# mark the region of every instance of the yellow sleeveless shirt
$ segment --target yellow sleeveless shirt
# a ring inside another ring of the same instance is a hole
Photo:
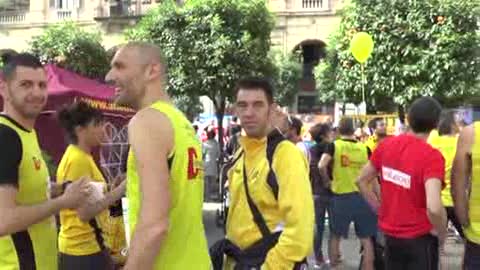
[[[359,191],[355,182],[363,167],[368,161],[368,154],[367,147],[363,144],[359,142],[355,142],[339,139],[334,142],[335,147],[333,160],[333,180],[331,186],[333,193],[338,194],[345,194]]]
[[[472,168],[471,185],[471,189],[469,201],[469,212],[470,226],[464,229],[464,232],[467,239],[475,243],[480,244],[480,140],[479,142],[480,135],[480,122],[475,122],[474,127],[474,142],[472,148]]]
[[[53,216],[31,226],[25,231],[2,237],[0,237],[0,270],[11,270],[22,269],[21,265],[35,265],[37,270],[57,270],[57,241],[56,226],[54,217]],[[20,139],[22,147],[22,158],[19,165],[18,190],[16,197],[17,204],[26,205],[40,204],[48,200],[48,190],[49,174],[46,163],[44,162],[35,130],[28,131],[24,129],[5,116],[0,116],[0,124],[8,126],[16,132]]]
[[[171,207],[169,215],[169,229],[156,260],[154,270],[168,269],[175,270],[188,270],[192,269],[205,270],[210,270],[210,260],[204,228],[202,213],[204,180],[201,144],[195,135],[194,129],[183,113],[170,104],[159,101],[150,106],[167,116],[171,123],[174,133],[174,148],[169,158],[170,170],[169,188],[171,196]],[[132,150],[130,150],[127,165],[127,189],[129,226],[133,235],[138,220],[141,203],[141,198],[136,160]]]

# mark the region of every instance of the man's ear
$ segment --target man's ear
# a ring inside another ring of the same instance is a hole
[[[154,79],[161,76],[164,71],[160,63],[153,63],[149,65],[147,69],[147,77],[150,79]]]
[[[7,82],[0,78],[0,95],[3,99],[4,101],[7,100],[8,96],[7,86]]]
[[[273,102],[270,106],[269,113],[270,116],[273,116],[277,114],[281,111],[281,109],[279,105],[277,103]]]

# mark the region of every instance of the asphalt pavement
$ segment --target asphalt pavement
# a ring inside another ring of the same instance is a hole
[[[341,243],[341,251],[343,262],[339,267],[335,268],[337,270],[355,270],[359,269],[360,254],[359,253],[360,248],[358,239],[356,237],[352,226],[349,238],[347,239],[343,239]],[[441,256],[442,264],[441,270],[460,270],[463,253],[463,245],[455,237],[450,237],[447,241],[445,251],[445,255]],[[208,241],[210,246],[216,241],[223,237],[223,230],[216,225],[216,210],[219,208],[220,204],[214,203],[204,203],[204,222]],[[313,268],[313,255],[309,259],[312,266],[310,269],[318,269],[325,270],[334,269],[329,267],[319,268]],[[323,242],[324,250],[324,254],[326,254],[327,248],[327,240]],[[328,239],[328,228],[323,239]]]

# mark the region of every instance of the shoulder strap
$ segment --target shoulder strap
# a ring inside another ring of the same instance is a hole
[[[272,166],[273,160],[273,156],[277,146],[283,141],[287,139],[280,133],[278,129],[276,129],[270,133],[267,138],[267,145],[266,154],[270,169],[269,170],[267,178],[267,182],[270,187],[271,188],[273,193],[276,200],[278,200],[279,187],[278,184],[276,176]]]
[[[248,185],[247,174],[245,166],[245,162],[243,162],[243,177],[244,187],[248,204],[250,209],[253,216],[254,221],[261,232],[263,237],[265,237],[271,234],[271,233],[262,215],[250,195]]]

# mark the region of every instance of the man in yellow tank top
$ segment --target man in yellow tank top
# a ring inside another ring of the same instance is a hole
[[[445,187],[442,191],[441,196],[442,202],[446,210],[448,220],[451,222],[461,237],[463,238],[463,230],[455,214],[453,206],[453,200],[451,194],[451,178],[452,164],[456,153],[459,129],[455,121],[453,112],[446,112],[441,115],[438,127],[437,134],[431,132],[428,143],[441,152],[445,160]]]
[[[480,138],[480,121],[475,123],[462,129],[458,141],[457,150],[452,169],[451,190],[456,215],[460,223],[463,227],[466,240],[464,260],[464,270],[473,270],[480,269]]]
[[[19,54],[5,61],[0,82],[0,90],[4,104],[4,112],[0,116],[0,218],[0,269],[5,270],[27,269],[46,270],[57,270],[57,240],[55,222],[53,215],[66,208],[74,209],[83,204],[89,192],[87,183],[81,180],[69,186],[61,196],[55,199],[50,199],[48,194],[49,172],[43,159],[34,126],[36,119],[43,109],[47,101],[47,80],[45,72],[39,60],[30,54]]]
[[[203,170],[201,146],[191,124],[181,112],[173,106],[165,90],[167,79],[167,70],[165,61],[162,57],[159,48],[151,44],[138,42],[125,45],[116,53],[106,80],[114,83],[116,87],[116,104],[130,107],[138,111],[129,124],[129,140],[131,147],[127,167],[127,189],[129,225],[132,233],[125,270],[188,270],[192,269],[205,270],[210,269],[210,262],[202,217],[203,193]]]
[[[370,270],[374,269],[374,252],[372,238],[377,234],[377,219],[375,214],[367,202],[361,195],[355,181],[360,174],[362,168],[368,161],[369,152],[366,146],[362,143],[355,140],[354,131],[355,133],[353,118],[343,118],[339,124],[339,130],[341,138],[326,146],[325,150],[318,165],[321,173],[324,177],[329,178],[328,174],[326,171],[328,165],[331,164],[333,168],[332,173],[331,189],[333,194],[331,201],[329,214],[331,219],[331,233],[329,245],[329,255],[332,268],[338,265],[340,237],[348,238],[350,225],[353,221],[355,225],[356,234],[360,240],[361,244],[364,249],[364,258],[361,269],[366,270]]]

